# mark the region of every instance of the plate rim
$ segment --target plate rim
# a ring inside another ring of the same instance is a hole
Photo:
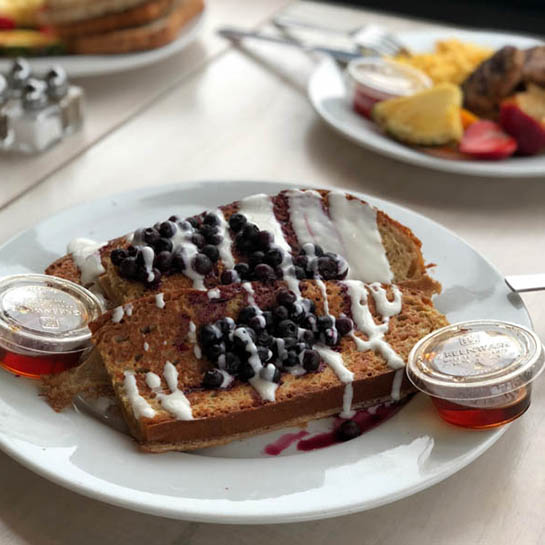
[[[261,524],[297,522],[327,518],[359,512],[391,503],[412,495],[444,480],[466,467],[494,445],[510,426],[505,426],[496,430],[485,440],[451,467],[430,475],[417,484],[392,494],[369,501],[365,500],[327,510],[316,509],[291,516],[286,509],[283,514],[274,513],[270,515],[262,513],[254,514],[237,509],[223,516],[209,510],[187,510],[150,504],[141,499],[135,499],[128,494],[116,495],[111,490],[105,492],[97,487],[96,483],[77,482],[45,465],[38,463],[37,458],[26,457],[17,451],[17,440],[12,441],[0,431],[0,449],[26,468],[54,483],[84,496],[131,510],[169,518],[202,522],[212,522],[228,524]],[[0,246],[0,253],[10,244],[31,229],[39,229],[42,224],[52,221],[58,221],[59,216],[76,210],[99,205],[128,194],[133,198],[176,190],[183,191],[210,181],[219,183],[223,180],[198,180],[191,182],[186,182],[144,187],[103,196],[99,198],[63,208],[35,225],[21,231],[11,237]],[[403,205],[358,191],[336,187],[335,189],[355,194],[379,207],[384,203],[439,226],[449,234],[457,239],[483,260],[498,276],[504,277],[495,265],[457,234],[430,218]],[[311,184],[303,183],[250,180],[224,180],[224,182],[238,184],[257,184],[265,190],[278,191],[278,187],[316,187]],[[531,318],[524,302],[519,296],[522,311],[531,326]],[[133,490],[133,496],[146,495],[155,495],[163,498],[165,495]],[[110,482],[110,485],[124,488],[127,492],[132,491],[126,486],[117,485]],[[100,482],[101,478],[90,476]],[[238,506],[244,502],[235,502]]]
[[[343,128],[344,123],[339,122],[328,110],[323,107],[323,99],[317,97],[320,93],[316,91],[318,78],[327,70],[331,70],[335,63],[332,59],[323,56],[313,70],[307,83],[306,90],[307,98],[320,119],[336,132],[351,141],[372,152],[395,160],[399,162],[413,165],[423,168],[455,174],[470,175],[477,177],[494,177],[511,178],[516,177],[531,179],[542,177],[545,170],[545,155],[542,156],[543,165],[524,165],[517,169],[510,159],[503,161],[488,161],[450,160],[428,155],[413,149],[385,136],[373,133],[373,137],[378,136],[401,147],[399,151],[389,148],[383,149],[382,140],[367,142]],[[510,37],[517,40],[528,40],[541,44],[545,44],[545,40],[534,36],[497,31],[485,30],[472,30],[456,27],[447,27],[443,29],[414,30],[402,31],[395,35],[401,40],[409,39],[425,35],[432,35],[434,39],[447,38],[449,33],[460,32],[469,35],[484,35],[506,39]],[[502,168],[506,164],[510,165],[508,169]],[[522,157],[522,161],[528,158]]]

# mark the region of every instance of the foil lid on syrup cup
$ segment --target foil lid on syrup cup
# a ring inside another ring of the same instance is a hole
[[[524,327],[512,323],[489,320],[476,320],[451,325],[440,329],[421,339],[412,349],[408,359],[407,372],[410,381],[420,390],[431,396],[463,403],[472,400],[484,400],[509,394],[531,383],[543,369],[545,360],[542,343],[534,332]]]
[[[91,335],[88,324],[102,314],[103,310],[100,302],[91,292],[75,283],[53,276],[37,274],[20,274],[0,279],[0,347],[16,353],[32,356],[81,352],[89,346]]]

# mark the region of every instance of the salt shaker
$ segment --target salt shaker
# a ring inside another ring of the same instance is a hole
[[[45,78],[47,83],[47,93],[51,102],[59,105],[63,131],[66,135],[74,132],[82,123],[82,111],[83,93],[81,88],[69,84],[65,70],[59,66],[55,66],[48,71]]]
[[[30,153],[44,150],[57,141],[61,139],[63,133],[60,112],[57,104],[50,104],[47,94],[47,83],[31,77],[26,82],[22,90],[21,99],[17,105],[10,109],[10,131],[12,135],[12,142],[11,149]]]
[[[10,95],[14,98],[21,97],[25,85],[27,81],[31,76],[32,72],[29,63],[23,58],[17,58],[13,63],[10,71],[8,75],[8,81],[11,91]]]

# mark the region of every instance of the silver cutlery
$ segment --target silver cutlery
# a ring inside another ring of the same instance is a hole
[[[535,291],[545,290],[545,273],[539,273],[535,274],[510,275],[505,277],[505,281],[509,288],[516,292],[521,293]]]
[[[280,44],[295,47],[304,51],[312,53],[320,53],[328,55],[342,63],[347,63],[354,59],[362,57],[362,53],[356,50],[346,50],[306,44],[291,38],[275,36],[258,32],[241,30],[241,29],[230,27],[222,27],[216,32],[220,35],[231,40],[237,41],[248,38]]]

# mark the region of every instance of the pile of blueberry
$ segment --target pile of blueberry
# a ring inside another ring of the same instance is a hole
[[[205,325],[199,330],[198,341],[205,356],[211,361],[215,368],[206,372],[203,382],[204,388],[219,388],[225,379],[222,370],[243,381],[247,381],[256,375],[254,369],[248,360],[252,353],[248,346],[248,342],[252,342],[263,367],[260,374],[265,380],[280,381],[281,373],[299,365],[307,372],[317,371],[320,363],[320,356],[313,346],[317,342],[336,347],[341,337],[349,333],[353,327],[352,320],[346,317],[317,316],[314,302],[308,299],[298,299],[291,290],[283,289],[278,292],[274,306],[264,312],[255,306],[244,307],[240,312],[236,322],[231,318],[223,318],[212,324]],[[271,363],[276,367],[272,376],[268,367]]]
[[[238,280],[268,282],[283,278],[284,272],[281,266],[284,259],[283,251],[274,244],[274,237],[270,232],[259,229],[257,225],[250,223],[244,215],[236,213],[231,216],[229,220],[230,227],[235,234],[235,246],[239,254],[247,258],[247,262],[236,264],[234,271],[225,271],[221,279],[223,284],[228,284]],[[341,279],[345,278],[349,268],[343,258],[332,252],[325,253],[321,247],[311,244],[305,244],[299,255],[293,259],[293,273],[297,279],[314,278],[318,276],[326,280]]]
[[[135,232],[132,244],[127,249],[121,248],[114,249],[111,253],[111,260],[121,276],[128,279],[141,281],[151,288],[156,288],[159,284],[162,276],[182,272],[190,267],[199,274],[206,275],[210,273],[219,258],[219,252],[217,247],[222,241],[222,237],[219,233],[219,218],[214,214],[208,213],[200,220],[196,218],[191,218],[182,221],[178,216],[172,216],[166,221],[144,229],[140,229]],[[186,239],[197,247],[198,251],[189,264],[184,255],[181,244],[175,247],[172,238],[180,229]],[[152,248],[154,252],[152,274],[152,281],[147,271],[143,249],[144,246]]]

